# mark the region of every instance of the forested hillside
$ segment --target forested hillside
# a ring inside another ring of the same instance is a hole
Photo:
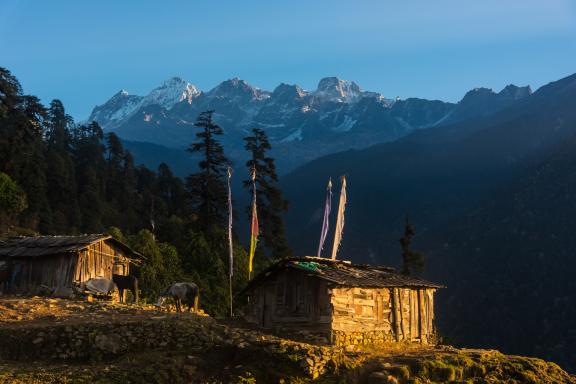
[[[228,303],[228,212],[226,176],[229,163],[218,141],[224,131],[210,120],[212,112],[205,112],[190,129],[197,136],[188,149],[196,161],[190,160],[190,174],[183,180],[175,175],[164,162],[154,170],[134,163],[133,156],[114,133],[104,133],[98,123],[76,124],[60,101],[54,100],[45,108],[36,97],[24,94],[17,79],[7,70],[0,67],[0,237],[16,235],[100,233],[107,232],[128,243],[146,258],[136,271],[145,298],[151,300],[171,283],[186,279],[199,283],[202,293],[203,307],[211,314],[225,313]],[[262,245],[256,255],[255,267],[258,271],[267,261],[266,252],[279,257],[289,251],[285,242],[281,213],[285,210],[285,202],[275,186],[277,181],[273,160],[266,156],[267,149],[260,137],[256,144],[249,148],[250,167],[256,166],[259,172],[256,182],[262,224],[275,229],[274,233],[264,231]],[[247,279],[247,255],[234,233],[234,292],[243,287]]]
[[[576,136],[555,148],[551,155],[510,186],[478,206],[466,216],[448,226],[443,234],[446,246],[433,247],[435,260],[430,270],[437,276],[442,276],[452,289],[441,294],[443,314],[438,323],[448,337],[462,345],[497,346],[505,350],[552,359],[563,366],[573,370],[576,365],[576,354],[574,350],[576,335],[572,326],[576,321],[576,282],[572,272],[576,267],[576,239],[574,235],[576,228]],[[437,237],[439,230],[427,237]]]

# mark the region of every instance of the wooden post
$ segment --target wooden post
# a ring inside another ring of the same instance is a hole
[[[402,333],[402,340],[406,340],[405,324],[404,319],[403,302],[402,298],[403,294],[403,290],[402,288],[398,288],[398,295],[399,311],[400,317],[399,315],[400,323],[400,329]]]
[[[420,339],[421,343],[426,343],[426,339],[425,322],[426,315],[423,289],[419,289],[418,292],[418,297],[419,319],[419,329]]]
[[[418,309],[418,299],[417,295],[418,295],[417,291],[411,288],[410,293],[410,330],[411,340],[417,339],[419,335],[418,326],[418,320],[419,316]]]
[[[230,311],[230,316],[232,319],[233,315],[233,304],[232,285],[232,276],[233,275],[229,274],[229,293]]]
[[[399,305],[397,293],[398,289],[396,288],[392,288],[391,291],[392,300],[393,322],[394,320],[393,328],[395,333],[395,337],[396,341],[400,341],[400,326],[399,321],[401,321],[401,319],[399,315]]]

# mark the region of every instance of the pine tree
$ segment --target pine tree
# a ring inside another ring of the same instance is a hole
[[[213,110],[200,113],[194,125],[201,129],[196,134],[197,141],[191,144],[187,151],[192,154],[198,153],[203,157],[199,163],[200,172],[188,176],[186,183],[190,198],[192,207],[197,216],[197,221],[202,231],[212,232],[215,226],[223,226],[227,216],[227,190],[225,178],[228,161],[225,156],[222,146],[215,137],[223,134],[222,128],[212,120]]]
[[[78,201],[81,214],[81,232],[87,233],[92,232],[102,232],[105,227],[103,223],[103,213],[107,211],[106,198],[105,194],[107,181],[106,174],[105,147],[103,143],[104,134],[101,128],[95,121],[87,125],[80,125],[73,130],[73,138],[74,143],[73,154],[74,161],[76,168]]]
[[[180,214],[185,206],[185,189],[181,179],[175,176],[167,164],[162,163],[158,166],[157,175],[157,193],[165,204],[162,214],[167,218],[174,215]]]
[[[62,153],[66,152],[66,153],[70,152],[72,141],[71,128],[73,124],[73,120],[72,117],[66,114],[63,104],[60,100],[54,100],[50,103],[50,107],[48,110],[48,117],[46,133],[47,143],[49,148],[57,150]]]
[[[80,211],[77,198],[75,167],[72,156],[72,144],[73,140],[71,130],[73,123],[72,117],[66,114],[64,107],[59,100],[53,100],[48,111],[46,134],[47,147],[46,154],[46,177],[49,182],[47,197],[50,205],[52,218],[49,225],[44,225],[41,229],[45,232],[57,234],[64,234],[78,231],[80,224]]]
[[[412,251],[411,246],[412,239],[415,235],[415,231],[413,227],[410,223],[408,217],[406,219],[404,235],[399,241],[402,249],[402,256],[403,264],[402,273],[411,276],[420,276],[424,270],[425,262],[425,258],[423,254],[417,251]]]
[[[135,250],[144,256],[143,263],[135,268],[134,273],[138,278],[142,291],[143,298],[149,302],[157,299],[157,295],[175,282],[182,281],[181,259],[175,247],[169,244],[157,242],[154,236],[150,231],[143,229],[136,234],[127,238],[129,245]]]
[[[15,219],[27,206],[27,200],[24,192],[7,174],[0,172],[0,232],[6,230],[10,225],[14,223]]]
[[[116,200],[122,187],[123,182],[122,178],[123,170],[124,149],[120,139],[114,132],[110,132],[105,135],[106,147],[107,177],[108,180],[107,185],[107,197],[111,200]]]
[[[277,186],[278,178],[273,158],[267,156],[267,152],[272,149],[266,134],[262,129],[254,128],[251,136],[244,138],[245,143],[245,149],[250,152],[251,158],[247,161],[246,165],[250,171],[255,170],[256,195],[258,210],[258,215],[260,224],[260,235],[266,248],[270,251],[272,258],[277,259],[291,256],[292,252],[287,243],[284,224],[282,215],[288,210],[288,202],[285,200],[281,191]],[[252,188],[252,180],[246,180],[243,185],[248,188]],[[247,212],[251,212],[250,206]]]
[[[0,67],[0,119],[4,119],[15,109],[22,91],[20,84],[16,78],[12,75],[10,71],[4,68]]]
[[[47,116],[46,110],[35,96],[23,95],[19,82],[8,70],[0,67],[0,171],[10,176],[24,191],[28,199],[28,207],[19,217],[20,224],[29,228],[37,229],[39,224],[48,221],[50,217],[50,208],[46,196],[47,183],[45,172],[45,147],[43,142],[45,123]]]

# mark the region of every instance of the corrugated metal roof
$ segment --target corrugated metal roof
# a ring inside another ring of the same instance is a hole
[[[0,257],[39,257],[74,252],[83,249],[96,242],[104,240],[110,241],[128,253],[138,255],[127,246],[108,235],[100,234],[86,234],[75,236],[48,236],[26,237],[15,237],[4,241],[0,241]]]
[[[330,282],[339,286],[375,288],[398,287],[410,287],[443,288],[442,285],[434,283],[418,278],[396,273],[393,268],[374,266],[362,264],[353,264],[348,261],[336,260],[314,257],[304,257],[300,258],[291,258],[283,260],[275,264],[254,278],[244,290],[248,290],[252,287],[259,284],[267,279],[273,274],[285,269],[293,269],[302,271],[310,275]]]

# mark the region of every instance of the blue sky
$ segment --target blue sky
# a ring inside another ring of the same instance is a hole
[[[8,68],[19,78],[26,92],[40,97],[45,102],[58,97],[76,119],[85,119],[94,105],[101,104],[120,89],[127,89],[130,93],[145,94],[168,77],[179,75],[205,91],[228,78],[239,77],[258,87],[271,90],[281,82],[296,83],[307,89],[315,89],[319,79],[328,75],[356,81],[364,89],[381,92],[388,97],[420,97],[457,101],[471,88],[484,86],[498,90],[510,83],[537,87],[576,72],[576,0],[487,0],[479,1],[457,0],[378,0],[202,1],[198,0],[176,1],[67,1],[35,1],[1,0],[0,5],[0,65]]]

